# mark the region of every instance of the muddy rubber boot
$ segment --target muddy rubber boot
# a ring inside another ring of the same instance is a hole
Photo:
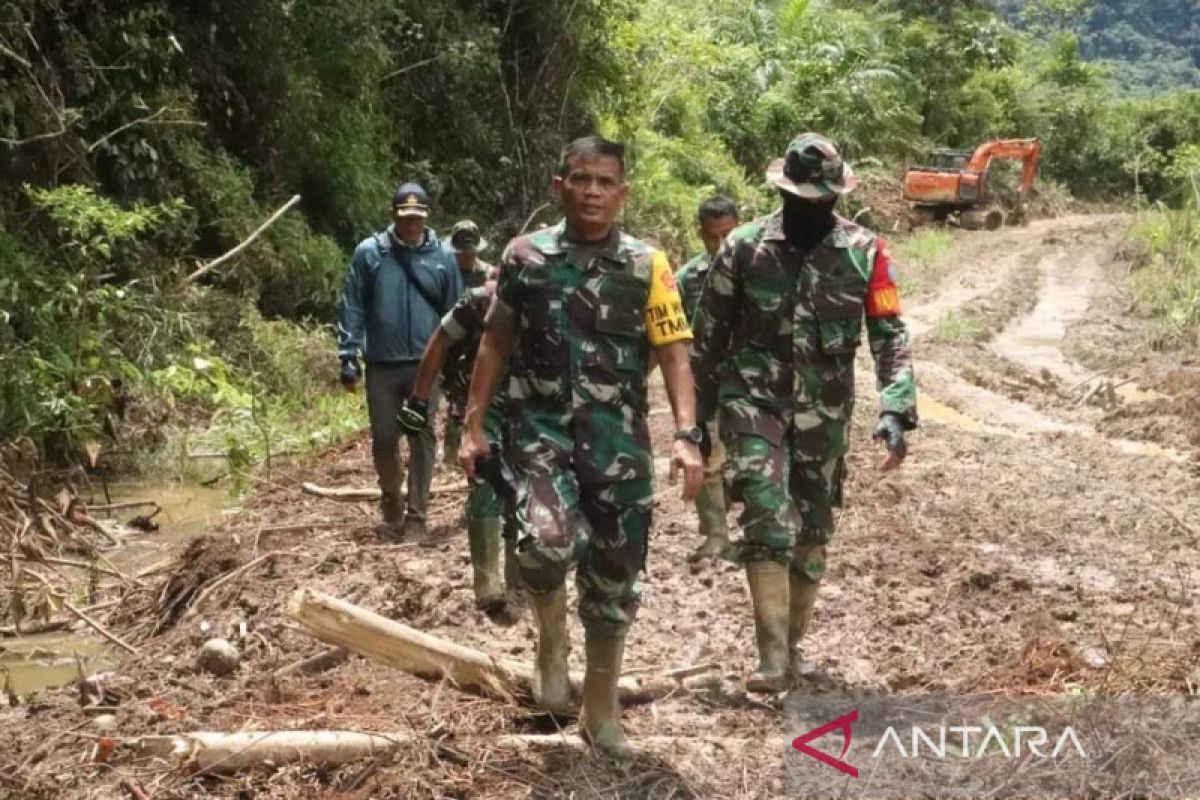
[[[491,517],[483,519],[469,520],[467,527],[473,575],[473,585],[476,606],[490,616],[502,611],[506,602],[505,594],[500,578],[499,567],[500,527],[498,518]]]
[[[422,539],[427,536],[428,530],[425,518],[419,514],[409,511],[404,519],[402,532],[403,538],[414,539]]]
[[[795,680],[803,675],[805,666],[802,657],[801,643],[806,634],[815,610],[815,602],[820,584],[798,578],[793,574],[789,574],[790,586],[790,610],[788,635],[789,677]]]
[[[614,758],[628,757],[632,749],[620,725],[620,709],[617,690],[622,664],[625,641],[624,636],[593,630],[585,630],[586,668],[584,679],[581,730],[586,739],[599,751]]]
[[[458,461],[457,454],[460,446],[463,427],[462,423],[451,418],[447,420],[444,431],[443,444],[443,467],[454,469],[458,467]]]
[[[525,585],[521,580],[521,566],[517,561],[517,543],[511,539],[503,539],[504,545],[504,592],[505,596],[504,613],[494,618],[493,622],[503,625],[515,625],[520,620],[526,605]]]
[[[402,525],[404,520],[404,511],[402,499],[399,494],[382,494],[380,502],[380,512],[381,520],[375,527],[375,532],[382,539],[393,540],[403,537]]]
[[[519,597],[525,593],[519,563],[517,559],[516,542],[506,537],[503,541],[504,557],[504,565],[503,569],[505,588],[511,597]]]
[[[539,706],[553,714],[569,716],[575,714],[572,706],[568,670],[568,658],[569,642],[566,622],[567,610],[565,586],[560,586],[550,593],[531,596],[538,636],[533,684],[533,696]]]
[[[699,521],[699,530],[704,539],[703,543],[687,557],[689,561],[694,562],[722,556],[729,547],[729,540],[724,493],[724,489],[720,482],[705,481],[695,499],[695,503]]]
[[[746,689],[751,692],[772,693],[786,690],[788,662],[787,640],[789,625],[789,582],[788,567],[773,561],[758,561],[746,564],[746,572],[754,607],[756,635],[759,657],[759,666],[746,680]]]

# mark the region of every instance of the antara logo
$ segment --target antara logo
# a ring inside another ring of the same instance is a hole
[[[989,723],[985,725],[943,725],[926,729],[918,726],[909,726],[908,737],[902,737],[895,726],[888,726],[872,752],[871,758],[878,759],[890,749],[901,758],[910,759],[924,756],[942,759],[949,757],[966,759],[1001,756],[1007,759],[1023,758],[1023,745],[1033,757],[1055,759],[1070,746],[1084,760],[1087,756],[1073,728],[1068,726],[1062,730],[1052,751],[1047,754],[1041,749],[1048,745],[1051,737],[1045,728],[1037,726],[1016,726],[1002,730]],[[858,721],[859,713],[856,709],[793,739],[793,749],[856,779],[859,775],[858,769],[844,759],[852,740],[852,724]],[[843,733],[842,752],[836,757],[811,747],[810,743],[838,729]],[[974,735],[981,735],[977,747],[973,748]],[[960,744],[953,749],[950,744]],[[905,749],[905,741],[911,744]]]
[[[852,711],[792,740],[792,747],[796,750],[840,771],[853,777],[857,778],[859,774],[858,769],[842,760],[848,750],[851,743],[852,734],[851,725],[858,720],[858,709]],[[823,736],[832,731],[841,729],[843,736],[843,745],[840,757],[836,758],[809,746],[808,743]]]

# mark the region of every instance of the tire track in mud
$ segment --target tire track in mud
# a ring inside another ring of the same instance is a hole
[[[874,412],[866,402],[850,456],[849,506],[842,512],[830,562],[828,603],[820,609],[814,647],[848,685],[866,685],[880,680],[892,691],[1063,691],[1066,682],[1157,691],[1160,685],[1143,666],[1152,655],[1145,642],[1168,642],[1175,688],[1200,661],[1188,655],[1197,612],[1185,593],[1200,575],[1195,538],[1180,521],[1200,513],[1200,482],[1181,454],[1138,440],[1109,437],[1096,428],[1098,409],[1075,408],[1059,384],[1092,375],[1061,351],[1066,328],[1089,311],[1097,275],[1124,228],[1124,216],[1042,220],[1021,231],[963,233],[958,267],[934,296],[905,310],[913,335],[921,415],[932,425],[914,435],[909,463],[895,473],[877,473],[878,444],[867,443]],[[947,313],[970,315],[981,325],[977,336],[956,341],[938,336],[938,321]],[[1035,408],[1007,390],[1023,379],[1051,386]],[[873,389],[869,358],[865,358],[859,388],[866,398]],[[1062,658],[1048,671],[1037,659],[1054,647]],[[1083,652],[1111,666],[1088,672]],[[863,676],[850,668],[865,658],[870,668]],[[1035,348],[1034,357],[1025,360],[1021,347]]]
[[[1040,410],[990,386],[1003,387],[1013,379],[993,374],[982,357],[967,370],[939,362],[937,353],[954,351],[953,345],[934,346],[931,359],[922,357],[921,342],[931,336],[944,315],[988,303],[992,297],[1007,294],[983,325],[1000,327],[987,344],[988,355],[1001,359],[1007,369],[1038,384],[1043,378],[1084,387],[1097,376],[1066,356],[1061,349],[1069,326],[1086,316],[1095,288],[1103,278],[1101,264],[1124,225],[1124,215],[1070,217],[1033,223],[1030,228],[993,234],[973,232],[959,239],[964,248],[958,274],[930,301],[916,305],[905,314],[916,346],[916,372],[920,389],[919,410],[925,419],[985,434],[1019,436],[1071,435],[1103,441],[1124,455],[1153,457],[1181,463],[1188,461],[1189,455],[1149,442],[1106,436],[1097,429],[1095,415],[1088,409],[1066,408],[1066,417]],[[1126,402],[1153,396],[1131,382],[1121,387]],[[1035,301],[1029,314],[1017,314],[1024,301]]]

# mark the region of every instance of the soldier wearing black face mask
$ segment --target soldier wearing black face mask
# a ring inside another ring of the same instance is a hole
[[[720,412],[720,430],[727,450],[724,477],[732,502],[742,502],[742,539],[734,545],[733,556],[745,566],[754,605],[759,664],[747,681],[749,691],[782,691],[801,670],[799,647],[813,613],[818,586],[825,569],[825,549],[834,532],[833,509],[841,506],[849,428],[854,402],[854,357],[865,327],[879,380],[881,413],[874,435],[887,446],[882,469],[897,467],[906,453],[904,432],[917,426],[915,384],[890,260],[883,239],[833,213],[837,198],[855,188],[855,178],[830,139],[806,133],[791,142],[785,156],[769,166],[766,177],[780,189],[783,205],[776,213],[736,229],[715,258],[696,313],[693,369],[697,385],[697,419],[708,424]]]

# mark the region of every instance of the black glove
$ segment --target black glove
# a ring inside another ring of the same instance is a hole
[[[706,464],[712,453],[712,442],[707,423],[699,423],[698,426],[700,428],[702,436],[698,448]]]
[[[343,357],[341,361],[340,382],[347,388],[353,388],[357,383],[361,375],[361,370],[357,357]]]
[[[872,436],[873,440],[882,440],[885,444],[887,450],[903,461],[907,452],[904,427],[900,417],[892,412],[883,412]]]
[[[428,404],[426,400],[411,395],[403,403],[398,413],[398,424],[407,435],[416,435],[424,431],[428,425]]]
[[[514,477],[501,456],[498,444],[492,443],[490,454],[477,456],[475,464],[475,475],[490,484],[501,499],[507,499],[515,496]]]

